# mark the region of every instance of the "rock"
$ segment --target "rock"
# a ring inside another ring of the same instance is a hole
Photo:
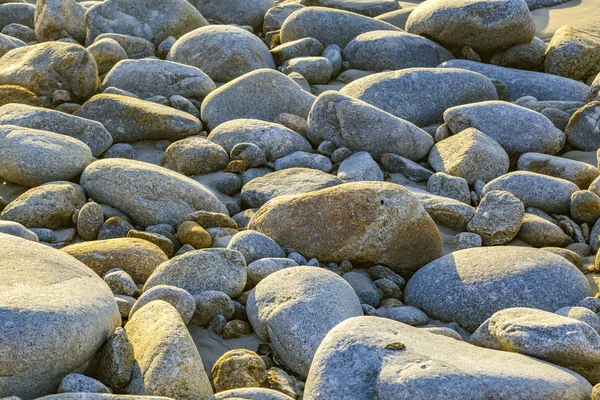
[[[583,80],[592,75],[596,75],[600,67],[600,37],[591,34],[584,30],[576,28],[570,25],[564,25],[557,30],[552,37],[545,54],[544,65],[544,72],[565,77],[575,80]]]
[[[451,60],[439,65],[443,68],[459,68],[479,73],[491,79],[495,79],[504,83],[508,89],[508,101],[515,101],[520,98],[526,96],[532,96],[539,100],[584,101],[587,97],[590,90],[590,87],[582,83],[566,78],[544,73],[503,67],[487,64],[466,60]]]
[[[265,364],[261,357],[254,352],[244,349],[229,350],[219,358],[214,365],[211,372],[211,380],[216,392],[221,392],[226,390],[250,387],[261,387],[267,378],[267,373]]]
[[[450,228],[459,232],[467,231],[467,225],[475,213],[475,208],[463,202],[450,198],[431,194],[427,192],[416,192],[412,192],[419,200],[428,214],[436,223]]]
[[[3,377],[0,395],[5,396],[13,395],[25,398],[36,398],[54,392],[64,376],[91,360],[111,333],[121,322],[112,293],[103,281],[80,262],[65,254],[43,245],[10,235],[0,234],[1,264],[0,316],[5,323],[0,329],[4,356],[0,365]]]
[[[191,137],[174,142],[167,148],[162,163],[164,167],[181,173],[185,175],[202,175],[222,170],[226,168],[229,161],[228,153],[220,146],[202,137]]]
[[[19,237],[28,240],[35,242],[39,242],[38,236],[32,231],[26,228],[22,225],[18,223],[10,221],[0,221],[0,233]]]
[[[449,175],[444,173],[439,172],[432,175],[427,182],[427,189],[431,194],[450,198],[464,203],[470,205],[470,195],[469,186],[466,180],[462,178]]]
[[[178,38],[195,29],[209,24],[200,13],[189,3],[183,0],[155,0],[145,1],[143,6],[131,0],[109,0],[89,9],[85,18],[87,35],[86,44],[91,44],[99,36],[104,33],[114,33],[139,37],[147,40],[157,46],[170,35]]]
[[[267,160],[272,161],[293,153],[297,151],[302,151],[311,152],[312,148],[309,142],[300,135],[290,129],[275,123],[252,119],[236,119],[221,124],[211,131],[208,139],[224,148],[227,153],[231,152],[235,146],[241,143],[251,143],[255,144],[262,149],[265,153]]]
[[[259,259],[268,258],[285,258],[286,254],[280,246],[275,241],[259,232],[251,230],[246,230],[236,234],[229,243],[227,249],[239,251],[244,257],[247,265]]]
[[[471,185],[478,180],[487,182],[507,173],[509,166],[509,157],[500,144],[489,136],[474,128],[468,128],[435,144],[429,154],[428,162],[436,171],[463,178]]]
[[[592,101],[575,112],[569,121],[565,131],[569,144],[580,150],[589,151],[596,151],[600,146],[600,141],[597,136],[600,132],[600,101]]]
[[[220,291],[232,298],[239,296],[242,292],[246,284],[247,269],[245,261],[241,253],[234,250],[214,248],[187,252],[183,255],[174,258],[160,265],[148,279],[144,287],[144,292],[158,285],[166,285],[178,287],[187,291],[194,296],[206,291]]]
[[[104,33],[96,37],[96,38],[93,42],[95,43],[101,40],[110,39],[115,40],[125,51],[129,59],[138,59],[155,56],[155,48],[153,44],[147,40],[140,37],[133,36],[115,33]]]
[[[239,143],[233,147],[230,153],[231,160],[242,160],[251,168],[259,167],[267,164],[266,155],[264,151],[260,147],[255,144],[251,143]]]
[[[144,283],[156,268],[162,263],[168,260],[167,256],[156,246],[145,240],[132,238],[116,238],[118,239],[99,240],[79,243],[64,247],[60,250],[76,258],[101,277],[111,269],[116,268],[122,269],[130,275],[136,283]]]
[[[530,10],[531,11],[536,10],[541,8],[550,7],[557,5],[559,5],[566,2],[565,0],[525,0]]]
[[[347,44],[343,51],[344,60],[348,61],[351,67],[359,70],[380,72],[386,70],[397,70],[416,67],[436,67],[443,62],[454,58],[450,52],[435,42],[420,36],[404,32],[386,31],[373,31],[359,35]]]
[[[353,271],[342,274],[342,276],[352,287],[360,300],[361,304],[367,304],[373,307],[378,307],[381,301],[381,297],[378,288],[371,280],[367,274],[360,272]]]
[[[86,11],[85,7],[74,0],[42,0],[36,3],[34,23],[35,25],[35,33],[38,41],[43,42],[57,40],[66,38],[70,38],[80,43],[84,43],[85,39],[85,31],[84,16]]]
[[[248,274],[246,288],[252,288],[269,275],[282,269],[294,267],[299,265],[299,263],[292,259],[288,258],[263,258],[254,261],[248,264]]]
[[[122,328],[118,327],[105,343],[98,356],[98,378],[109,386],[122,388],[130,381],[133,368],[134,360],[133,348],[128,338],[126,331]]]
[[[0,56],[2,56],[12,50],[16,48],[22,47],[25,46],[25,43],[18,39],[9,36],[4,34],[0,34]]]
[[[597,365],[600,355],[597,349],[600,342],[600,337],[592,327],[585,323],[562,315],[536,309],[519,307],[502,310],[495,313],[471,335],[470,342],[478,346],[524,354],[562,366],[581,374],[592,383],[597,383],[600,377]]]
[[[464,104],[497,99],[497,92],[492,82],[482,75],[463,70],[453,69],[423,68],[409,68],[398,71],[383,72],[367,76],[352,82],[344,87],[339,93],[359,99],[418,126],[424,126],[441,122],[446,109]]]
[[[162,105],[125,96],[113,94],[98,94],[86,102],[76,111],[75,115],[80,117],[97,121],[103,124],[111,134],[115,143],[145,140],[169,140],[174,141],[202,132],[202,124],[198,119],[187,113]]]
[[[251,293],[247,301],[248,318],[259,338],[264,341],[270,340],[273,348],[289,369],[302,376],[306,376],[314,354],[320,342],[330,329],[347,318],[363,314],[359,300],[351,286],[339,276],[331,272],[311,267],[293,267],[276,272],[260,282]]]
[[[408,281],[405,291],[405,302],[424,311],[432,318],[448,322],[457,322],[466,329],[473,331],[495,312],[507,308],[518,306],[528,307],[554,311],[564,306],[574,305],[590,293],[589,284],[581,272],[564,258],[546,251],[528,248],[499,246],[476,248],[458,251],[435,260],[421,269]]]
[[[298,73],[303,76],[310,85],[327,84],[332,76],[333,70],[331,62],[326,57],[297,57],[286,61],[283,63],[281,71],[287,75],[294,72]]]
[[[281,42],[284,43],[307,37],[313,37],[326,46],[330,44],[335,44],[343,48],[353,39],[364,32],[389,30],[394,31],[400,30],[392,25],[385,22],[376,20],[347,11],[329,9],[318,7],[308,7],[296,11],[287,18],[281,28]]]
[[[193,66],[198,68],[208,75],[211,79],[217,82],[228,82],[249,72],[263,68],[275,68],[275,64],[267,46],[255,35],[235,26],[219,25],[210,25],[192,31],[181,37],[173,46],[166,59],[179,63]]]
[[[576,223],[586,223],[591,226],[600,218],[600,197],[593,192],[586,190],[581,190],[573,193],[571,197],[570,212],[571,216]]]
[[[561,228],[549,221],[534,214],[526,213],[523,216],[522,224],[517,237],[527,243],[535,247],[541,248],[544,247],[562,247],[565,242],[567,237]]]
[[[489,182],[483,189],[483,196],[492,190],[500,190],[507,191],[511,193],[522,201],[526,208],[530,207],[534,207],[551,214],[562,214],[564,215],[569,213],[571,195],[578,190],[578,186],[569,181],[544,175],[526,171],[515,171],[497,178]]]
[[[492,190],[486,193],[480,202],[475,214],[468,225],[468,230],[481,236],[484,245],[489,246],[506,244],[515,238],[521,227],[522,222],[525,209],[522,202],[509,192],[499,191]]]
[[[408,325],[415,326],[419,326],[426,325],[429,321],[427,315],[420,310],[414,307],[408,306],[403,306],[399,307],[393,307],[388,310],[387,317],[391,319]]]
[[[40,397],[40,399],[49,400],[82,400],[83,397],[87,400],[166,400],[170,399],[166,397],[154,396],[146,396],[124,395],[120,395],[100,393],[61,393],[63,394],[47,395],[49,396]]]
[[[187,325],[193,317],[196,307],[195,299],[190,293],[183,289],[174,286],[164,285],[158,285],[145,290],[144,292],[138,299],[132,308],[129,314],[129,319],[131,319],[135,313],[147,304],[153,301],[160,300],[164,301],[170,304],[179,312],[183,322]]]
[[[546,43],[536,37],[530,44],[521,44],[513,46],[507,49],[494,54],[490,60],[490,63],[499,66],[518,69],[538,71],[543,68],[544,57],[547,47]]]
[[[564,307],[560,309],[555,312],[556,314],[578,320],[587,324],[593,328],[597,333],[600,329],[600,317],[597,316],[595,312],[587,308],[579,306],[575,306],[573,307]]]
[[[409,159],[396,154],[386,153],[380,159],[383,169],[391,173],[400,173],[410,180],[417,182],[427,182],[433,173],[432,171]]]
[[[111,390],[102,383],[92,378],[76,373],[70,373],[64,377],[58,388],[58,393],[112,393]]]
[[[282,44],[270,50],[271,53],[277,65],[282,65],[287,61],[295,58],[304,57],[314,57],[321,56],[324,50],[324,46],[316,39],[311,37],[307,37]],[[284,72],[288,75],[292,72]]]
[[[97,157],[109,148],[112,143],[112,138],[109,132],[105,129],[103,125],[97,122],[56,111],[28,105],[24,104],[8,104],[0,107],[0,123],[4,125],[14,125],[32,129],[48,131],[69,136],[78,139],[90,147],[93,156]]]
[[[391,320],[375,317],[361,317],[350,319],[335,327],[325,338],[315,356],[304,392],[304,397],[316,400],[340,400],[350,398],[358,400],[414,398],[424,393],[435,398],[450,396],[454,398],[471,399],[480,397],[514,399],[524,396],[529,399],[561,398],[565,397],[584,398],[589,395],[591,385],[579,375],[565,369],[518,354],[493,351],[474,346],[456,339],[432,333]],[[351,380],[354,385],[346,385]]]
[[[340,262],[345,260],[362,263],[387,265],[395,271],[410,274],[428,262],[440,256],[442,244],[437,228],[415,197],[398,185],[378,182],[358,182],[345,184],[308,193],[274,199],[260,208],[250,221],[249,228],[262,232],[280,244],[284,249],[297,251],[309,258],[315,258],[324,262]],[[320,216],[314,219],[315,211]]]
[[[426,156],[433,145],[433,140],[429,134],[411,123],[386,112],[360,100],[334,92],[329,91],[320,95],[313,104],[308,120],[307,136],[312,143],[319,144],[326,140],[331,142],[337,147],[346,147],[352,150],[369,152],[374,158],[379,159],[384,153],[393,153],[414,160],[418,160]]]
[[[47,182],[60,181],[67,181],[76,179],[93,159],[90,148],[81,141],[67,136],[45,131],[10,125],[1,125],[0,130],[0,176],[11,182],[30,187],[38,186]],[[22,160],[29,160],[25,165]]]
[[[500,2],[493,0],[488,0],[473,2],[466,0],[436,0],[429,3],[418,5],[412,12],[407,20],[406,27],[407,32],[428,37],[447,48],[456,49],[461,49],[466,46],[470,47],[481,55],[491,55],[505,48],[520,44],[529,44],[533,40],[536,29],[533,19],[525,2],[521,0],[508,0]]]
[[[348,11],[370,17],[375,17],[379,15],[399,9],[399,6],[397,2],[388,0],[371,0],[355,2],[349,2],[341,0],[307,0],[302,3],[308,6],[324,7]]]
[[[100,76],[105,74],[111,70],[117,63],[128,58],[127,54],[120,44],[113,39],[106,38],[106,39],[97,40],[87,48],[93,56],[96,61],[98,68],[98,72]]]
[[[51,96],[55,90],[67,90],[74,100],[82,102],[94,94],[98,86],[98,72],[96,63],[90,52],[78,45],[61,42],[47,42],[14,49],[3,56],[0,65],[0,85],[20,85],[30,90],[38,96]]]
[[[138,289],[136,284],[128,273],[122,270],[118,269],[110,269],[102,278],[114,294],[119,295],[133,296],[137,293]]]
[[[24,3],[20,3],[17,1],[12,1],[8,3],[3,2],[0,6],[0,29],[3,29],[7,26],[15,23],[26,26],[30,28],[34,28],[35,5]]]
[[[251,26],[255,31],[263,25],[263,18],[269,9],[274,6],[273,0],[260,0],[246,1],[228,0],[224,1],[208,0],[192,0],[191,2],[201,13],[206,19],[217,21],[222,24],[234,24],[244,26]]]
[[[107,219],[102,225],[97,235],[97,239],[102,240],[107,239],[122,238],[127,237],[128,231],[135,229],[131,224],[122,218],[118,216],[114,216]]]
[[[318,170],[303,168],[289,168],[280,171],[272,172],[248,182],[242,189],[241,194],[242,200],[251,207],[256,208],[260,207],[268,201],[279,196],[291,195],[310,192],[321,189],[341,184],[343,182],[334,176]]]
[[[162,396],[183,399],[203,399],[212,395],[212,389],[194,342],[176,309],[166,302],[159,300],[152,302],[141,308],[125,326],[125,330],[133,347],[135,361],[131,379],[126,388],[127,393],[141,395]]]
[[[212,237],[206,230],[196,223],[192,221],[185,221],[180,224],[177,230],[177,236],[182,244],[187,244],[191,245],[195,249],[202,249],[210,247],[212,243]]]
[[[244,118],[272,121],[279,115],[283,113],[289,113],[303,117],[307,116],[315,97],[311,94],[306,92],[289,78],[279,72],[268,69],[260,69],[248,73],[220,87],[208,95],[202,104],[201,113],[202,119],[211,130],[224,122]]]
[[[208,399],[209,400],[241,399],[244,400],[293,400],[293,398],[278,391],[264,388],[240,388],[217,393]]]
[[[225,214],[217,213],[213,213],[205,211],[197,211],[190,215],[184,217],[184,220],[192,220],[201,226],[206,229],[216,227],[223,227],[227,228],[238,229],[238,225],[234,219]]]
[[[71,226],[73,213],[84,205],[86,200],[84,191],[80,186],[69,182],[52,182],[28,190],[20,196],[8,204],[2,212],[1,217],[4,220],[17,222],[29,228],[43,228],[56,229]]]
[[[196,310],[191,322],[194,325],[205,327],[209,326],[214,327],[215,321],[220,321],[220,329],[213,329],[216,333],[221,334],[227,321],[232,318],[235,311],[235,305],[229,296],[223,292],[211,290],[206,290],[194,296],[196,305]]]
[[[520,170],[533,172],[559,178],[573,182],[581,189],[587,189],[595,178],[598,177],[598,169],[590,164],[566,158],[537,153],[525,153],[519,159],[517,168]]]
[[[213,212],[226,212],[226,207],[205,187],[199,183],[189,178],[161,167],[137,161],[120,159],[107,159],[94,162],[83,172],[80,183],[88,195],[97,201],[114,207],[126,213],[139,225],[146,226],[167,223],[176,226],[183,217],[197,210],[203,210]]]
[[[444,112],[444,120],[451,131],[457,133],[469,128],[474,128],[486,134],[500,144],[510,156],[528,152],[534,152],[554,154],[561,150],[566,140],[564,133],[554,126],[551,121],[540,113],[507,102],[497,101],[491,101],[452,107]]]
[[[297,151],[281,158],[275,161],[275,168],[277,171],[289,168],[303,168],[314,169],[326,172],[330,172],[332,168],[332,163],[330,159],[322,155],[299,151]]]
[[[0,85],[0,107],[12,103],[16,103],[25,104],[38,107],[44,107],[45,105],[43,99],[39,97],[35,94],[29,90],[23,87],[16,85]]]
[[[373,181],[384,181],[384,175],[377,163],[373,159],[369,153],[365,152],[357,152],[343,161],[338,168],[338,177],[344,182]]]

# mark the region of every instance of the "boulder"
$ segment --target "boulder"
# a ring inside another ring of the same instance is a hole
[[[242,119],[236,119],[225,122],[213,129],[208,137],[209,140],[223,147],[229,155],[234,146],[241,143],[252,143],[263,149],[268,161],[273,161],[298,151],[312,152],[312,148],[310,144],[306,139],[296,132],[282,125],[255,119]]]
[[[87,45],[91,44],[100,35],[104,33],[114,33],[139,37],[148,40],[158,47],[162,41],[171,36],[178,38],[195,29],[208,25],[207,21],[195,7],[185,0],[148,0],[141,3],[134,0],[107,0],[92,7],[86,12],[85,19],[87,35],[86,40]]]
[[[444,120],[451,131],[457,133],[469,128],[475,128],[493,139],[510,155],[517,155],[527,152],[534,152],[554,154],[560,151],[566,142],[566,135],[560,130],[545,116],[529,109],[503,101],[488,101],[479,103],[456,106],[446,110],[444,114]]]
[[[24,42],[18,39],[4,34],[0,34],[0,57],[12,50],[16,48],[22,47],[26,45]]]
[[[219,145],[201,137],[196,136],[176,141],[167,148],[161,162],[163,166],[186,175],[199,175],[206,174],[222,170],[226,168],[229,162],[229,157],[226,151]]]
[[[308,258],[316,258],[320,261],[340,262],[346,260],[360,264],[383,264],[398,272],[411,274],[428,262],[440,256],[442,244],[438,229],[417,199],[399,185],[379,182],[354,182],[340,185],[308,193],[276,198],[263,205],[250,220],[249,229],[258,230],[273,239],[287,251],[296,251]]]
[[[0,30],[11,24],[18,24],[34,29],[35,10],[35,6],[27,3],[10,0],[9,2],[3,1],[0,5]]]
[[[227,399],[256,400],[293,400],[293,398],[279,391],[263,388],[238,388],[217,393],[209,398],[208,400],[223,400]]]
[[[518,170],[528,171],[555,177],[570,181],[576,184],[580,189],[584,190],[588,188],[593,180],[599,175],[598,168],[587,163],[562,157],[538,153],[525,153],[519,159],[517,166]]]
[[[497,100],[498,96],[493,82],[480,74],[457,69],[419,68],[409,68],[398,71],[383,72],[367,76],[354,81],[344,87],[339,93],[359,99],[418,126],[424,126],[442,122],[445,109],[464,104],[480,102],[490,100]]]
[[[159,166],[137,161],[122,159],[106,159],[93,162],[83,173],[80,182],[86,193],[96,201],[116,208],[127,214],[139,225],[146,226],[167,223],[176,226],[183,217],[195,211],[202,210],[213,212],[227,213],[226,207],[214,194],[201,184],[180,174]]]
[[[600,37],[591,34],[585,30],[576,28],[570,25],[564,25],[555,32],[551,39],[545,54],[544,65],[545,72],[551,74],[561,76],[575,80],[584,80],[590,76],[595,76],[600,69]]]
[[[124,328],[133,347],[135,361],[130,382],[126,388],[127,393],[137,395],[162,396],[179,399],[190,400],[201,400],[205,399],[213,394],[211,385],[203,366],[202,360],[191,336],[178,311],[168,303],[161,300],[157,300],[149,303],[136,312]]]
[[[521,247],[495,246],[475,248],[457,251],[435,260],[419,270],[408,282],[405,289],[405,302],[424,311],[432,318],[448,322],[456,322],[469,331],[473,331],[495,312],[507,308],[520,306],[553,311],[565,306],[575,305],[582,299],[590,295],[591,290],[586,278],[577,268],[563,257],[543,250]]]
[[[113,139],[111,135],[101,123],[61,112],[34,106],[23,104],[8,104],[0,107],[0,124],[5,125],[14,125],[32,129],[48,131],[72,137],[81,141],[87,145],[91,149],[93,157],[98,157],[108,149],[112,144]]]
[[[359,35],[347,44],[343,51],[344,60],[350,63],[351,67],[358,70],[371,71],[397,70],[416,67],[436,67],[443,62],[454,59],[453,55],[442,46],[424,37],[405,32],[385,31],[372,31]]]
[[[191,0],[191,4],[195,6],[205,18],[223,24],[234,24],[240,26],[251,26],[256,32],[263,24],[263,19],[268,10],[275,5],[273,0],[254,0],[250,1],[230,0]]]
[[[467,228],[471,232],[479,234],[482,239],[484,245],[489,246],[506,244],[515,238],[521,227],[524,213],[524,207],[522,202],[509,192],[501,191],[488,191],[482,198],[472,219],[470,220]]]
[[[140,59],[155,56],[155,49],[154,44],[147,40],[139,37],[116,33],[103,33],[96,37],[93,44],[105,39],[111,39],[117,42],[125,51],[129,59]]]
[[[467,225],[475,213],[475,208],[464,202],[447,197],[435,195],[425,191],[411,189],[411,192],[421,203],[426,211],[435,223],[448,227],[459,232],[463,232],[467,230]]]
[[[306,92],[297,84],[282,73],[269,69],[260,69],[246,74],[225,84],[209,94],[202,103],[201,112],[202,119],[211,130],[222,123],[236,119],[246,118],[267,121],[273,121],[278,116],[283,113],[293,114],[306,118],[315,97],[311,94]]]
[[[87,101],[75,112],[76,116],[101,122],[111,134],[115,143],[130,142],[145,140],[166,140],[175,141],[202,132],[202,124],[197,118],[188,113],[156,103],[137,99],[132,97],[115,94],[98,94]]]
[[[569,370],[522,355],[480,348],[456,339],[433,333],[398,322],[378,317],[359,317],[349,319],[332,329],[322,342],[314,358],[304,392],[304,397],[316,400],[341,400],[351,398],[355,400],[370,400],[409,399],[418,397],[467,399],[494,398],[513,400],[524,398],[535,400],[551,398],[564,398],[583,399],[588,398],[591,386],[583,377]]]
[[[214,82],[228,82],[249,72],[263,68],[275,69],[275,63],[266,45],[255,35],[245,30],[235,26],[219,25],[210,25],[190,32],[180,38],[173,46],[168,54],[167,59],[171,61],[196,67],[208,75]]]
[[[83,102],[95,93],[99,85],[97,65],[91,53],[81,46],[74,44],[54,41],[16,48],[5,54],[0,61],[0,85],[20,85],[40,96],[52,96],[55,90],[67,90],[74,101]]]
[[[337,147],[346,147],[352,150],[369,152],[374,158],[379,159],[383,154],[390,153],[397,154],[413,160],[419,160],[426,156],[433,145],[433,140],[431,135],[409,122],[358,99],[331,91],[327,91],[319,96],[313,104],[308,118],[307,135],[310,141],[317,145],[326,140],[331,142]]]
[[[4,355],[0,364],[0,396],[18,396],[25,399],[34,398],[54,393],[65,375],[83,366],[92,359],[113,331],[122,322],[111,291],[101,278],[79,261],[52,248],[10,235],[0,234],[0,251],[2,255],[0,263],[0,318],[5,322],[0,328],[0,341]]]
[[[467,46],[471,48],[480,55],[489,56],[505,48],[520,44],[528,44],[533,40],[536,30],[534,21],[524,0],[434,0],[418,5],[411,13],[406,24],[407,32],[428,37],[448,48],[459,50]]]
[[[114,87],[134,94],[143,99],[155,96],[163,96],[169,98],[174,95],[180,95],[184,97],[201,101],[211,92],[216,89],[214,82],[201,70],[195,67],[168,61],[152,59],[145,59],[141,60],[124,60],[116,64],[104,78],[101,89],[104,90],[109,87]]]
[[[251,230],[244,230],[246,231],[239,232],[232,237],[227,247],[229,249],[239,251],[244,258],[247,264],[249,264],[257,260],[267,258],[285,258],[286,254],[280,246],[275,241],[259,232]]]
[[[399,9],[400,7],[397,1],[391,0],[366,0],[356,1],[334,0],[304,0],[302,3],[307,6],[312,7],[323,7],[343,10],[371,17],[375,17],[379,15]]]
[[[84,43],[86,34],[84,16],[87,9],[81,4],[74,0],[41,0],[36,3],[34,23],[35,25],[35,33],[38,41],[42,42],[58,40],[66,38],[72,39],[80,43]]]
[[[1,125],[0,130],[0,176],[7,180],[24,186],[33,187],[49,182],[75,180],[93,160],[92,153],[89,147],[79,140],[63,135],[45,131],[9,125]],[[22,162],[27,159],[27,163]]]
[[[342,278],[330,271],[304,266],[283,269],[270,275],[260,282],[250,294],[246,306],[249,320],[261,341],[269,341],[288,368],[302,376],[307,376],[314,353],[327,332],[339,323],[349,318],[362,315],[362,310],[359,299],[350,285]]]
[[[136,283],[143,284],[152,274],[157,267],[168,260],[166,254],[157,246],[143,239],[131,238],[121,238],[90,241],[73,244],[62,248],[62,251],[76,258],[100,276],[104,276],[110,270],[116,268],[122,269],[131,276]]]
[[[440,67],[453,69],[457,68],[479,73],[491,79],[498,80],[505,84],[508,90],[508,101],[513,102],[522,97],[527,96],[532,96],[541,101],[548,100],[575,101],[585,101],[590,91],[590,87],[583,83],[559,76],[532,71],[509,68],[467,60],[451,60],[441,64]]]
[[[575,112],[570,119],[565,130],[569,144],[578,149],[586,151],[596,151],[600,146],[600,101],[592,101]]]
[[[294,12],[286,19],[281,28],[281,42],[284,43],[307,37],[313,37],[326,46],[330,44],[336,44],[342,49],[353,39],[364,32],[389,30],[394,31],[400,31],[400,29],[388,23],[351,12],[320,7],[307,7]]]

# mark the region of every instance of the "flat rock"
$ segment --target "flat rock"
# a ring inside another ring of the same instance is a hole
[[[1,288],[0,295],[0,316],[4,323],[0,329],[0,341],[5,355],[0,363],[0,395],[27,398],[35,398],[55,392],[63,377],[91,360],[121,321],[112,293],[101,278],[79,261],[52,248],[10,235],[0,234],[0,247],[2,254],[0,265]]]
[[[212,212],[227,213],[225,205],[209,190],[201,184],[185,176],[162,167],[138,161],[122,159],[107,159],[93,162],[84,172],[81,177],[80,183],[88,195],[98,202],[117,208],[129,216],[139,225],[146,226],[167,223],[176,226],[183,217],[196,211],[201,210]]]
[[[441,122],[446,109],[459,105],[497,99],[497,93],[494,84],[483,75],[458,69],[420,68],[409,68],[398,71],[384,72],[367,76],[352,82],[344,87],[339,93],[359,99],[418,126],[424,126]]]
[[[250,221],[249,228],[260,231],[273,239],[286,250],[299,252],[307,258],[316,258],[321,261],[339,262],[348,260],[354,263],[383,264],[398,272],[410,274],[428,262],[440,256],[442,244],[437,228],[416,198],[399,185],[379,182],[356,182],[336,186],[308,193],[277,198],[272,200],[259,209]]]
[[[569,370],[522,355],[480,348],[456,339],[433,333],[398,322],[378,317],[358,317],[344,321],[329,332],[315,355],[305,389],[305,398],[317,400],[341,400],[351,398],[356,400],[389,399],[411,399],[425,394],[434,398],[443,398],[447,396],[459,399],[495,398],[510,399],[587,398],[591,385],[581,376]]]
[[[176,109],[152,102],[137,99],[132,97],[115,94],[98,94],[87,101],[75,112],[76,116],[101,122],[111,134],[115,143],[130,142],[145,140],[168,140],[173,141],[202,132],[202,124],[197,118],[190,114]]]
[[[590,288],[586,278],[575,266],[561,256],[542,250],[520,247],[496,246],[475,248],[457,251],[437,259],[419,270],[408,282],[405,291],[405,302],[424,311],[432,318],[448,322],[456,322],[469,331],[473,331],[495,312],[507,308],[520,306],[554,311],[564,306],[574,305],[590,294]]]
[[[211,130],[222,123],[236,119],[257,119],[265,121],[274,121],[276,117],[283,113],[293,114],[306,118],[315,97],[311,94],[306,92],[297,84],[282,73],[269,69],[260,69],[248,73],[227,83],[209,94],[202,103],[201,114],[202,120]]]

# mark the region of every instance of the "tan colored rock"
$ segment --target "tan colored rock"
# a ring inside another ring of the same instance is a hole
[[[0,106],[3,106],[7,104],[14,103],[26,104],[27,105],[39,107],[43,107],[44,105],[43,101],[34,93],[28,89],[17,85],[0,85]]]
[[[192,221],[186,221],[179,225],[177,232],[177,236],[181,243],[190,245],[196,249],[201,249],[206,248],[211,246],[212,240],[212,236],[203,228],[198,224]]]
[[[211,379],[216,392],[246,387],[261,387],[267,378],[267,373],[265,364],[261,357],[252,351],[244,349],[235,349],[227,352],[220,357],[213,366],[211,373]]]
[[[565,77],[575,80],[582,80],[597,73],[600,68],[600,37],[596,36],[585,30],[576,28],[570,25],[564,25],[555,32],[549,44],[545,55],[544,68],[544,72]]]

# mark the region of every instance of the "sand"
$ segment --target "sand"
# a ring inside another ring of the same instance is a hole
[[[562,26],[570,24],[582,29],[587,30],[595,34],[600,35],[600,0],[573,0],[563,4],[552,7],[535,10],[532,13],[537,29],[536,36],[545,41],[549,41],[555,31]]]

